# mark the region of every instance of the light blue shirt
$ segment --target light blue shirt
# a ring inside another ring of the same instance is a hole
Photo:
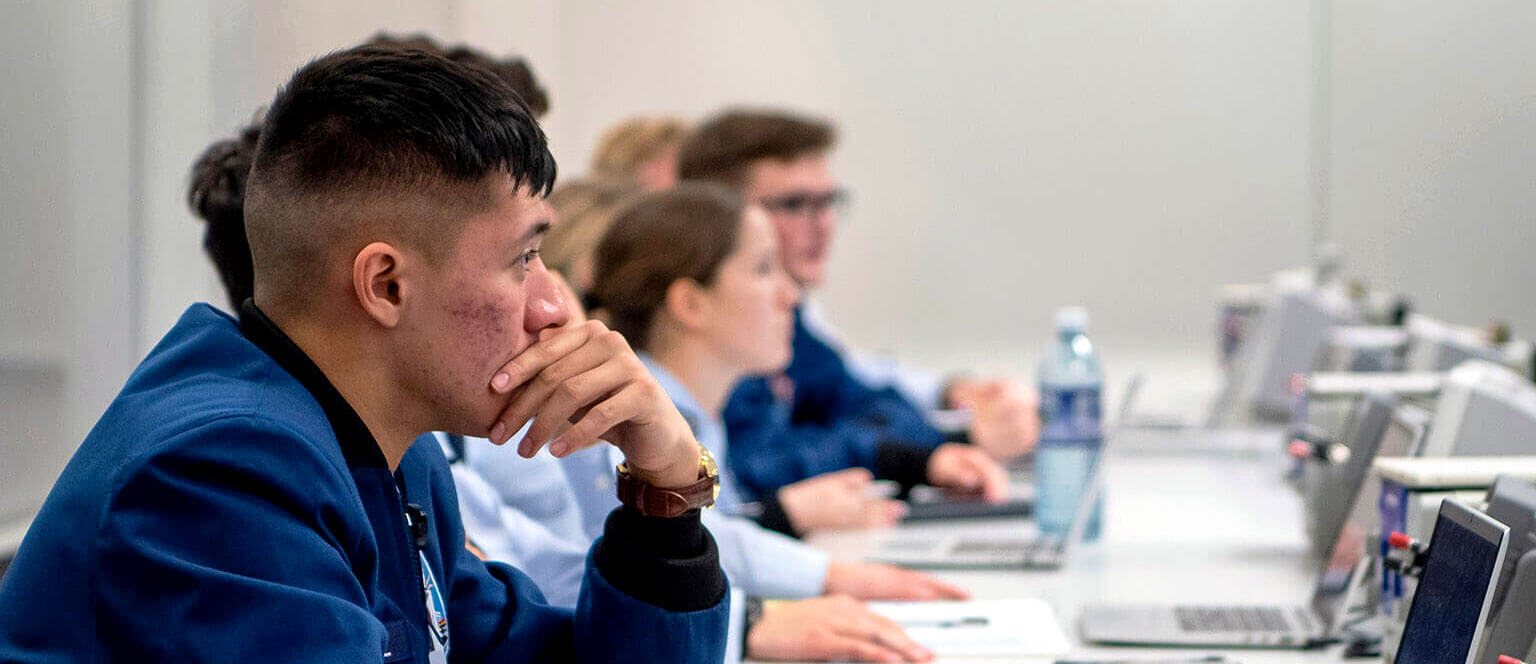
[[[591,542],[579,531],[579,521],[572,521],[578,529],[563,536],[550,527],[550,522],[535,518],[528,512],[503,502],[501,496],[488,480],[459,459],[447,440],[447,434],[435,433],[437,438],[450,462],[460,511],[468,538],[491,560],[507,563],[524,571],[535,581],[552,605],[574,607],[579,593],[584,563]],[[580,519],[560,469],[556,466],[543,470],[559,480],[550,495],[530,502],[542,507],[564,500],[571,506],[571,519]],[[515,454],[515,450],[490,450],[485,453]]]
[[[741,506],[740,493],[735,481],[723,467],[728,452],[724,426],[718,415],[704,411],[684,385],[646,354],[642,353],[640,357],[691,427],[696,438],[722,464],[721,489],[715,508],[703,510],[703,523],[716,539],[722,565],[733,587],[739,587],[750,595],[763,598],[800,599],[822,594],[829,561],[826,554],[803,543],[762,527],[752,520],[733,515]],[[623,460],[621,452],[612,446],[601,445],[568,455],[561,463],[581,511],[584,530],[591,538],[601,532],[606,515],[619,504],[614,489],[615,466]]]
[[[527,425],[502,447],[483,438],[465,437],[465,459],[459,459],[444,433],[434,433],[449,460],[467,537],[491,560],[511,564],[531,577],[552,605],[575,607],[586,566],[587,553],[601,528],[590,535],[582,527],[582,514],[558,461],[543,450],[531,460],[516,455],[516,446],[527,430]],[[742,591],[733,587],[730,591],[731,610],[725,662],[739,662],[742,658],[745,600]],[[613,449],[609,444],[597,447]]]

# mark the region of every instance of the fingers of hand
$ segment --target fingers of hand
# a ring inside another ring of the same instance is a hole
[[[858,612],[841,631],[843,635],[874,645],[897,656],[897,660],[875,660],[878,661],[925,661],[933,656],[925,648],[913,641],[897,623],[860,605]]]
[[[585,414],[578,419],[563,433],[551,441],[551,453],[558,457],[562,457],[577,449],[590,445],[604,436],[606,432],[633,418],[643,410],[646,398],[643,388],[637,385],[629,384],[587,408]]]
[[[923,575],[923,581],[933,594],[935,599],[964,600],[971,598],[969,592],[958,586],[950,584],[927,575]]]
[[[846,486],[861,489],[868,486],[873,480],[873,476],[871,472],[864,468],[850,468],[829,474],[828,476],[835,478]]]
[[[602,324],[595,321],[589,321],[580,325],[557,328],[541,334],[540,340],[526,348],[502,367],[492,378],[491,388],[498,393],[506,393],[524,384],[552,363],[567,355],[587,342],[592,336],[606,331]]]
[[[807,640],[808,649],[807,658],[821,661],[874,662],[902,662],[900,653],[877,644],[832,632],[828,632]]]
[[[569,389],[569,382],[581,375],[599,367],[611,357],[611,349],[590,339],[586,343],[548,365],[529,380],[519,386],[510,402],[498,419],[498,423],[506,426],[507,430],[515,431],[532,418],[562,389]],[[494,433],[491,441],[498,442]]]
[[[906,504],[900,501],[875,499],[867,502],[864,509],[864,527],[885,527],[895,525],[906,515],[907,509]]]
[[[1009,480],[1006,472],[1002,466],[989,457],[982,456],[976,459],[977,471],[981,477],[981,485],[986,499],[998,502],[1005,500],[1008,495]]]
[[[591,419],[595,410],[606,416],[612,408],[603,406],[610,395],[614,395],[626,385],[633,377],[630,369],[621,363],[607,362],[562,381],[532,415],[533,423],[518,452],[531,445],[534,451],[551,438],[562,425],[570,421],[581,410],[587,410],[584,420]],[[571,434],[580,427],[573,426],[561,436],[568,441],[576,437]]]

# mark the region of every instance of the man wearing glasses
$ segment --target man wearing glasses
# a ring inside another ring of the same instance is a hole
[[[853,467],[868,468],[878,477],[910,486],[921,483],[977,491],[992,499],[1004,498],[1008,481],[997,460],[1018,456],[1034,445],[1038,416],[1022,390],[1005,382],[951,379],[928,398],[909,398],[885,380],[856,375],[855,363],[818,323],[804,300],[796,308],[792,362],[782,375],[749,379],[736,388],[724,414],[731,446],[731,465],[742,485],[764,496],[777,488],[818,474]],[[828,155],[836,143],[835,127],[825,121],[777,111],[735,109],[707,118],[686,142],[680,154],[679,175],[683,180],[709,180],[732,185],[771,214],[784,267],[803,289],[816,288],[822,281],[839,214],[849,198],[829,169]],[[968,431],[949,436],[929,424],[924,409],[969,408],[974,415]]]

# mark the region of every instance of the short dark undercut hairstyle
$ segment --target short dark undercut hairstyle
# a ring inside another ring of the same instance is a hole
[[[713,181],[740,188],[746,185],[750,167],[756,162],[766,159],[788,162],[807,156],[822,154],[832,149],[836,141],[836,128],[830,123],[821,119],[772,110],[730,109],[708,118],[693,131],[680,150],[678,170],[679,179]]]
[[[430,256],[434,241],[458,235],[441,221],[456,212],[463,216],[488,203],[482,185],[495,174],[509,176],[513,184],[541,197],[548,195],[556,179],[556,165],[544,135],[526,104],[504,81],[488,71],[421,50],[384,46],[362,46],[326,55],[302,67],[278,93],[265,118],[247,187],[245,213],[258,291],[289,292],[310,283],[328,251],[338,243],[356,240],[353,217],[363,212],[395,224],[384,236],[419,244]]]

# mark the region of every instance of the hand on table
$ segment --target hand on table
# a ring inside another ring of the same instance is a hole
[[[949,398],[952,406],[972,411],[972,421],[969,432],[971,442],[1001,461],[1015,458],[1033,449],[1038,439],[1040,424],[1038,399],[1032,392],[1007,381],[999,380],[982,381],[958,379],[950,385]]]
[[[927,470],[927,480],[930,485],[943,488],[957,489],[981,494],[987,501],[1000,502],[1006,499],[1008,491],[1008,475],[1000,464],[988,454],[975,446],[958,443],[946,443],[937,448],[929,459]]]
[[[865,600],[920,601],[969,599],[969,593],[961,588],[938,580],[930,575],[885,564],[853,562],[833,562],[829,566],[823,591],[829,595],[842,594]]]
[[[894,525],[905,515],[906,509],[903,502],[869,496],[873,475],[861,467],[823,474],[784,486],[778,490],[777,496],[795,531],[802,534],[820,530],[869,528]]]
[[[866,662],[931,662],[934,654],[909,638],[901,627],[889,619],[873,612],[863,603],[844,595],[795,601],[765,603],[761,619],[747,633],[746,655],[752,659],[771,660],[853,661]]]

